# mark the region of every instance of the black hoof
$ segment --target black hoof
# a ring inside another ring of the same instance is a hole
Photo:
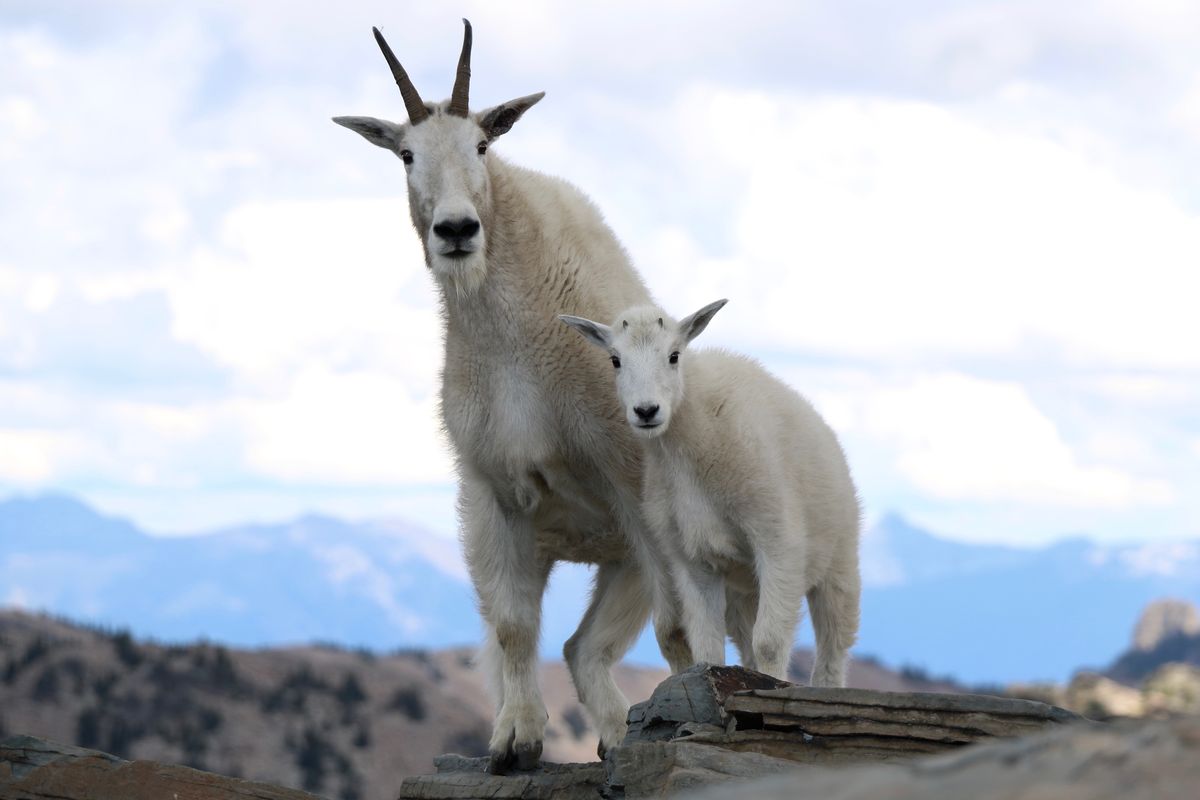
[[[606,759],[608,750],[601,741],[597,746],[597,753],[599,760],[603,761]]]
[[[542,754],[543,744],[540,740],[529,744],[517,744],[516,749],[517,768],[521,770],[531,770],[536,769]]]
[[[489,755],[488,772],[494,775],[502,775],[507,773],[510,769],[514,761],[514,755],[511,750],[506,750],[502,752],[491,752]]]

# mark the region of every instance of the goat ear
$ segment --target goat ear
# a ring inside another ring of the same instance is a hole
[[[608,326],[580,317],[569,315],[559,315],[558,319],[578,331],[586,338],[594,344],[607,350],[611,346],[612,336],[612,329]]]
[[[339,116],[331,119],[336,123],[358,133],[373,144],[386,149],[395,150],[400,138],[401,125],[383,120],[370,117],[350,116]]]
[[[490,141],[507,132],[525,112],[545,96],[543,91],[506,102],[478,113],[477,118],[478,124],[483,128]]]
[[[727,299],[721,299],[705,306],[691,315],[678,322],[679,333],[689,342],[703,332],[715,314],[727,303]]]

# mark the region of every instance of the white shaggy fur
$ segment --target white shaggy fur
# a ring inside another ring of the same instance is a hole
[[[440,293],[446,333],[440,409],[459,472],[459,513],[464,551],[487,632],[481,660],[492,679],[498,709],[490,745],[492,771],[533,766],[540,755],[547,715],[536,679],[542,596],[553,564],[561,560],[599,564],[587,614],[563,650],[577,691],[598,730],[603,750],[623,739],[628,703],[610,676],[610,667],[630,648],[654,604],[660,643],[676,670],[690,662],[667,580],[652,579],[642,566],[660,563],[640,512],[641,449],[612,406],[607,361],[554,319],[561,309],[608,317],[627,305],[648,302],[648,291],[598,211],[583,194],[563,181],[506,163],[486,148],[542,96],[537,93],[463,118],[448,112],[448,104],[425,104],[431,116],[416,124],[399,124],[366,117],[341,117],[334,120],[405,160],[411,216]]]
[[[834,434],[809,403],[751,359],[720,350],[687,352],[687,345],[726,302],[719,300],[677,323],[655,306],[638,306],[619,313],[611,327],[578,317],[560,317],[609,353],[615,368],[619,400],[629,424],[644,442],[644,513],[669,557],[683,609],[688,642],[697,660],[723,664],[726,630],[733,637],[745,665],[784,679],[804,596],[808,596],[818,648],[811,678],[815,686],[844,686],[847,655],[858,630],[860,585],[858,558],[860,510],[844,454]]]

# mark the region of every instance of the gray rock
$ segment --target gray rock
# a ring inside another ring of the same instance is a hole
[[[633,705],[628,712],[628,731],[623,746],[639,742],[667,741],[679,735],[681,726],[701,724],[724,729],[730,721],[723,707],[725,700],[735,692],[751,689],[774,689],[791,685],[761,673],[739,667],[714,666],[702,663],[667,678],[656,688],[649,699]]]
[[[736,719],[738,728],[791,729],[815,736],[883,737],[907,739],[953,746],[993,737],[1009,737],[1034,732],[1048,725],[1079,721],[1080,717],[1074,713],[1035,701],[967,694],[896,693],[851,689],[822,689],[794,686],[779,689],[738,692],[726,700],[724,710]]]
[[[942,756],[893,764],[869,765],[838,769],[810,767],[755,781],[725,785],[684,795],[689,800],[725,800],[732,797],[759,800],[900,800],[1042,800],[1193,800],[1200,795],[1200,716],[1159,721],[1129,720],[1102,726],[1083,723],[1053,728],[1030,736],[973,745]]]
[[[398,800],[468,800],[498,798],[514,800],[596,800],[605,781],[605,771],[602,763],[576,764],[543,763],[535,770],[513,772],[507,775],[493,775],[487,772],[489,758],[469,758],[457,755],[444,755],[434,760],[437,774],[407,778],[401,783]]]
[[[637,742],[614,749],[606,763],[609,768],[607,796],[632,799],[665,797],[701,787],[764,776],[796,768],[794,762],[756,752],[727,750],[715,746],[710,742],[696,742],[681,740],[672,742]]]
[[[1147,652],[1154,650],[1163,642],[1175,636],[1194,636],[1200,633],[1200,611],[1189,601],[1178,599],[1163,599],[1151,603],[1143,611],[1135,627],[1133,635],[1133,650]]]
[[[662,682],[647,701],[634,705],[629,712],[629,731],[621,746],[611,750],[604,764],[545,765],[535,772],[496,776],[485,774],[486,760],[444,757],[437,762],[438,774],[405,780],[400,797],[436,799],[490,797],[515,798],[567,797],[650,798],[667,797],[711,784],[726,783],[795,769],[801,765],[846,765],[903,760],[957,749],[977,740],[1022,734],[1081,719],[1070,712],[1032,701],[982,696],[802,688],[744,668],[698,665]]]

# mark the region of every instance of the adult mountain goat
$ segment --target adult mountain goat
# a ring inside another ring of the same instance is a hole
[[[452,98],[438,105],[424,102],[378,30],[374,34],[404,98],[409,122],[400,124],[368,117],[338,117],[333,120],[397,155],[405,165],[411,216],[440,295],[446,334],[441,395],[443,420],[457,461],[461,538],[487,632],[482,657],[493,683],[498,709],[490,744],[492,771],[533,766],[539,760],[547,715],[536,679],[541,601],[552,566],[560,560],[599,564],[586,616],[563,650],[576,688],[599,733],[601,749],[616,745],[624,735],[627,702],[610,676],[610,667],[630,648],[653,606],[672,607],[661,582],[646,577],[660,558],[639,549],[653,546],[640,514],[641,450],[612,405],[607,364],[554,318],[562,310],[609,317],[628,305],[648,302],[648,291],[591,201],[568,183],[505,163],[489,149],[543,95],[534,93],[473,114],[468,107],[471,28],[467,20]],[[675,670],[691,663],[677,618],[668,610],[655,615],[660,644]]]
[[[751,359],[718,350],[687,352],[687,344],[702,332],[725,301],[720,300],[677,322],[653,305],[621,311],[612,326],[565,314],[560,318],[608,353],[616,373],[617,394],[628,424],[644,442],[644,513],[668,556],[683,607],[687,639],[698,660],[724,664],[725,634],[730,632],[746,666],[784,679],[804,595],[808,595],[817,647],[811,681],[816,686],[844,686],[847,652],[855,640],[859,622],[860,579],[858,561],[860,509],[844,454],[834,434],[809,403]]]

